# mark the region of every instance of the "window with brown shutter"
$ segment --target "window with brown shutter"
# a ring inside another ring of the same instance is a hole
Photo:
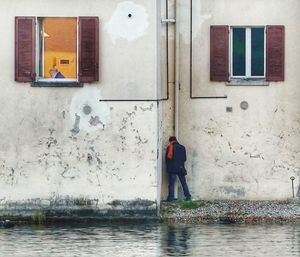
[[[211,26],[210,31],[210,77],[211,81],[228,81],[229,70],[228,66],[229,66],[229,58],[228,54],[229,50],[229,30],[228,26]]]
[[[15,53],[15,80],[22,82],[33,82],[31,86],[82,86],[82,82],[94,82],[99,80],[99,21],[98,17],[61,17],[57,18],[47,17],[16,17],[15,26],[15,38],[16,42]],[[36,29],[38,36],[36,39]]]
[[[99,21],[98,17],[79,17],[79,80],[82,82],[93,82],[99,80]]]
[[[276,25],[278,26],[268,26],[266,27],[267,31],[267,40],[266,61],[266,65],[267,69],[266,80],[269,81],[283,81],[284,79],[284,35],[285,29],[284,31],[284,26],[280,25]]]
[[[15,80],[21,82],[32,82],[35,78],[35,34],[36,36],[35,29],[35,17],[16,17],[15,20]]]
[[[231,79],[247,79],[245,80],[254,79],[259,79],[264,80],[265,76],[265,27],[263,26],[246,27],[238,26],[234,26],[230,28],[231,36],[231,67],[230,71]]]
[[[230,26],[230,36],[231,40],[229,40],[229,26],[211,26],[210,35],[211,40],[210,44],[211,46],[210,50],[211,54],[210,61],[210,76],[212,81],[227,81],[229,68],[228,61],[230,55],[230,83],[227,85],[267,85],[266,81],[284,81],[284,26],[280,25],[274,26],[259,26]],[[231,42],[231,46],[229,48],[229,42]],[[229,49],[231,50],[229,55]]]

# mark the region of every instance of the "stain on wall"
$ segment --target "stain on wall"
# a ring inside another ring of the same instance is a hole
[[[73,95],[72,100],[70,107],[70,113],[73,126],[71,130],[72,134],[77,134],[81,131],[88,132],[92,132],[100,129],[103,130],[109,126],[110,122],[110,111],[106,103],[98,101],[102,99],[99,89],[86,87],[79,90]]]
[[[31,146],[20,143],[0,157],[0,193],[5,198],[4,202],[27,200],[38,198],[51,201],[55,198],[62,200],[68,197],[81,197],[87,199],[97,199],[99,208],[111,208],[105,204],[116,199],[130,201],[136,198],[140,198],[155,201],[157,192],[156,175],[157,170],[156,161],[156,109],[154,103],[142,103],[138,105],[115,104],[102,108],[97,91],[89,88],[85,90],[80,89],[74,95],[70,95],[71,108],[60,106],[57,111],[57,120],[48,119],[45,115],[37,117],[38,123],[26,123],[24,128],[39,125],[40,131],[36,131],[38,127],[28,130],[31,141]],[[77,119],[65,119],[63,113],[71,118],[71,111]],[[82,125],[81,115],[91,116],[83,120],[87,123]],[[59,125],[62,121],[65,125],[63,130]],[[110,117],[114,122],[115,126],[111,127]],[[107,117],[100,121],[97,117]],[[146,120],[150,124],[145,128]],[[14,160],[8,156],[15,156]],[[95,131],[93,127],[98,127]],[[33,135],[38,132],[38,136]]]
[[[115,43],[119,39],[124,39],[129,41],[133,41],[143,36],[146,32],[149,25],[148,16],[146,9],[144,6],[136,4],[131,1],[123,1],[118,4],[111,18],[105,26],[105,30],[108,32],[111,37],[112,42]]]

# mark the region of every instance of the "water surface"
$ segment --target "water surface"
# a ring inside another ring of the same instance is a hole
[[[19,257],[23,256],[30,257],[60,257],[89,256],[122,257],[145,256],[149,257],[164,256],[228,256],[232,257],[239,256],[266,256],[279,257],[300,256],[300,225],[223,225],[161,225],[153,224],[135,224],[83,225],[53,226],[26,226],[16,227],[12,229],[0,230],[0,256],[11,257]]]

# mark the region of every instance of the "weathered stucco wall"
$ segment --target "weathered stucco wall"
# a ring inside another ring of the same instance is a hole
[[[95,210],[148,210],[156,212],[156,201],[160,201],[158,192],[160,183],[157,173],[158,117],[157,102],[99,102],[100,99],[156,99],[159,78],[158,43],[160,5],[155,1],[142,0],[134,1],[107,0],[103,1],[63,1],[27,0],[23,1],[11,0],[2,0],[1,4],[0,27],[1,32],[0,47],[1,86],[0,105],[0,133],[1,137],[0,148],[0,214],[22,214],[25,209],[30,211],[35,209],[68,210],[90,209]],[[100,83],[85,84],[83,88],[32,88],[29,83],[18,83],[14,81],[14,16],[66,17],[89,16],[100,16]],[[129,12],[133,17],[128,17]]]
[[[298,0],[270,0],[267,5],[264,1],[229,0],[179,0],[179,9],[175,10],[175,1],[143,0],[125,1],[110,0],[85,2],[80,0],[65,1],[25,0],[2,0],[0,12],[0,49],[1,85],[0,106],[0,206],[1,214],[21,214],[30,215],[35,210],[52,210],[54,214],[62,211],[77,212],[91,210],[98,214],[113,213],[120,210],[138,210],[154,212],[161,196],[166,197],[167,180],[163,157],[168,137],[174,133],[175,39],[175,25],[161,26],[160,17],[176,18],[180,31],[180,67],[179,140],[186,146],[188,153],[187,167],[189,183],[194,199],[284,199],[292,196],[290,176],[295,176],[295,193],[299,187],[300,168],[299,157],[300,90],[297,57],[300,53],[300,34],[296,33],[300,18],[300,4]],[[100,16],[100,83],[85,84],[83,88],[32,88],[29,83],[15,83],[14,78],[14,16],[66,17],[89,16]],[[285,82],[272,83],[267,86],[226,86],[224,82],[214,83],[209,81],[209,26],[222,25],[285,25],[286,33]],[[192,80],[194,96],[227,96],[227,99],[190,99],[190,21],[191,1],[193,14],[192,53]],[[154,99],[167,97],[167,85],[169,89],[169,101],[155,102],[100,102],[101,99]],[[239,105],[243,100],[249,103],[248,110],[242,110]],[[231,107],[233,112],[226,112],[226,107]]]
[[[217,199],[283,199],[292,197],[292,193],[290,177],[295,175],[295,193],[297,193],[300,175],[300,89],[299,85],[300,79],[298,60],[300,53],[300,33],[298,33],[300,2],[296,0],[283,1],[279,0],[262,1],[258,0],[251,1],[245,0],[193,0],[193,25],[192,42],[193,46],[192,59],[192,79],[194,96],[222,96],[227,95],[228,99],[197,99],[193,100],[189,99],[190,87],[190,1],[180,1],[180,60],[181,64],[180,118],[179,139],[187,146],[188,154],[187,168],[189,173],[188,178],[194,198]],[[272,82],[267,86],[226,86],[224,82],[210,82],[209,68],[210,62],[209,37],[210,25],[285,25],[285,82]],[[240,105],[241,101],[246,101],[250,104],[248,110],[241,110]],[[226,112],[226,107],[232,107],[232,112]]]

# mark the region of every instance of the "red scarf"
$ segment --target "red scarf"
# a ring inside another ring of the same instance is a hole
[[[171,141],[169,145],[167,156],[168,159],[171,160],[172,160],[173,156],[173,147],[175,142],[176,144],[176,141]]]

